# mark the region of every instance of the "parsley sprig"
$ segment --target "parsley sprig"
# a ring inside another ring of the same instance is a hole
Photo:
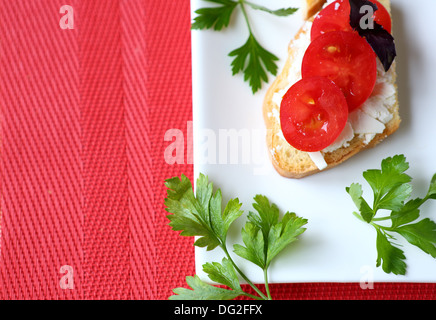
[[[245,0],[204,0],[220,5],[214,7],[200,8],[194,12],[197,14],[190,28],[199,30],[206,29],[211,29],[218,31],[229,26],[232,14],[238,6],[243,13],[249,33],[248,39],[245,44],[229,53],[229,56],[234,58],[231,64],[233,76],[241,72],[244,74],[244,81],[248,82],[254,94],[262,88],[262,82],[268,82],[267,71],[275,76],[278,68],[276,63],[279,59],[273,54],[260,45],[253,32],[247,12],[246,6],[272,14],[281,17],[289,16],[297,11],[297,8],[285,8],[276,10],[272,10]]]
[[[193,236],[198,237],[193,245],[211,250],[220,247],[225,255],[221,262],[209,262],[203,265],[203,270],[211,280],[228,288],[218,287],[202,281],[197,275],[186,277],[186,282],[191,289],[183,288],[176,288],[170,299],[193,300],[230,300],[242,295],[259,300],[272,300],[268,283],[268,268],[275,257],[307,229],[302,227],[307,224],[307,220],[299,217],[295,213],[287,212],[281,219],[278,207],[262,195],[255,195],[253,206],[256,212],[249,212],[246,223],[241,232],[244,245],[236,244],[233,247],[235,254],[253,263],[262,269],[264,274],[266,295],[261,291],[239,268],[230,255],[227,244],[227,233],[232,223],[243,214],[238,198],[232,199],[223,208],[220,188],[214,193],[212,184],[205,175],[201,174],[196,182],[196,190],[195,195],[190,180],[184,175],[166,180],[167,196],[165,200],[166,210],[171,214],[167,216],[174,231],[181,231],[181,236]],[[250,294],[242,289],[239,279],[238,274],[253,288],[257,295]]]
[[[368,170],[363,173],[363,177],[368,183],[373,191],[373,201],[372,208],[363,197],[363,190],[360,184],[354,183],[346,189],[359,211],[353,213],[361,220],[368,223],[376,229],[376,247],[378,253],[376,263],[377,268],[381,265],[384,272],[399,275],[405,275],[407,267],[404,252],[393,242],[397,240],[394,235],[398,234],[405,238],[409,243],[416,246],[436,259],[436,223],[428,218],[417,221],[420,217],[420,208],[427,200],[436,199],[436,174],[432,177],[428,191],[424,198],[410,199],[412,192],[411,177],[404,172],[410,167],[404,155],[397,155],[383,160],[381,164],[381,170]],[[391,214],[382,216],[375,216],[387,209]],[[380,221],[391,221],[390,226],[380,225]]]

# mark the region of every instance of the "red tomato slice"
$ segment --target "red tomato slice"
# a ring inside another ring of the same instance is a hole
[[[367,41],[354,32],[336,31],[323,34],[311,43],[306,51],[302,64],[302,77],[310,77],[319,76],[326,77],[333,81],[342,91],[348,103],[349,111],[359,108],[370,96],[374,88],[377,75],[376,55]]]
[[[309,152],[314,152],[322,150],[332,144],[337,138],[345,127],[348,117],[348,107],[344,96],[340,89],[331,80],[321,77],[314,77],[310,78],[304,78],[293,85],[284,96],[280,108],[280,116],[281,128],[284,136],[290,145],[299,150]]]
[[[311,39],[312,41],[322,34],[333,31],[354,31],[350,25],[350,5],[349,0],[337,0],[325,7],[314,19],[311,31]],[[376,0],[369,0],[376,4],[378,8],[374,13],[374,21],[381,25],[385,30],[391,33],[392,23],[390,15],[386,8]]]

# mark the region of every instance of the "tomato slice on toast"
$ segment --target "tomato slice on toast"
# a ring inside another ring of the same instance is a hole
[[[354,31],[350,25],[350,12],[351,10],[349,0],[338,0],[331,3],[318,13],[313,22],[311,33],[311,40],[313,41],[319,36],[328,32],[335,31]],[[373,0],[368,0],[376,4],[378,9],[374,12],[373,18],[375,22],[379,24],[387,31],[391,34],[392,25],[392,21],[389,13],[383,5],[379,1]]]
[[[334,142],[344,129],[348,118],[348,106],[342,91],[329,79],[322,77],[311,77],[309,78],[304,78],[293,85],[284,96],[280,108],[280,116],[281,128],[284,136],[290,145],[299,150],[309,152],[314,152],[319,151],[327,147]]]
[[[341,31],[332,31],[324,34],[313,41],[309,46],[304,56],[302,66],[302,77],[326,77],[334,82],[342,91],[348,103],[349,111],[352,111],[360,107],[370,96],[375,86],[377,75],[377,68],[376,55],[369,44],[361,37],[357,33]]]

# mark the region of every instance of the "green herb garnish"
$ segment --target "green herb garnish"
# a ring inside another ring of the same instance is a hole
[[[368,170],[363,173],[363,177],[369,184],[373,192],[373,201],[372,208],[363,197],[362,185],[354,183],[346,189],[360,212],[353,212],[358,218],[370,224],[375,228],[377,236],[376,241],[377,254],[376,267],[382,266],[384,272],[399,275],[405,275],[407,266],[405,262],[406,258],[403,251],[393,242],[397,239],[392,234],[398,234],[405,238],[409,243],[418,247],[436,259],[436,223],[428,218],[417,221],[420,217],[419,209],[428,199],[436,199],[436,173],[432,179],[428,191],[424,198],[409,199],[412,193],[411,177],[404,172],[410,167],[404,155],[397,155],[383,160],[381,164],[381,170]],[[388,210],[391,214],[380,217],[376,216],[382,210]],[[376,222],[391,220],[391,226],[383,226]]]
[[[171,214],[167,216],[170,221],[169,225],[176,231],[182,231],[181,236],[196,236],[195,246],[204,247],[208,250],[212,250],[218,247],[222,249],[226,257],[222,259],[221,263],[217,262],[203,264],[203,270],[212,281],[224,285],[230,289],[214,286],[204,282],[197,276],[186,276],[186,281],[191,289],[183,288],[176,288],[173,295],[168,299],[195,300],[227,300],[242,296],[260,300],[272,300],[268,284],[268,268],[272,260],[288,245],[296,240],[306,229],[302,227],[307,224],[307,220],[299,217],[294,213],[287,212],[281,219],[278,207],[270,202],[265,196],[255,195],[253,207],[257,212],[249,212],[246,223],[241,232],[244,245],[234,244],[234,253],[260,267],[264,273],[266,295],[261,291],[237,266],[229,253],[226,241],[228,231],[233,222],[242,215],[241,204],[237,198],[230,200],[223,209],[222,204],[222,197],[220,189],[213,193],[213,185],[205,175],[201,174],[197,180],[195,195],[190,180],[184,175],[166,180],[167,196],[165,200],[166,210]],[[258,295],[254,295],[243,291],[239,280],[238,274],[253,288]]]
[[[191,26],[192,29],[211,29],[218,31],[229,26],[231,17],[237,6],[240,7],[247,24],[249,35],[248,39],[245,44],[229,53],[229,56],[235,57],[231,64],[233,76],[243,71],[244,77],[244,81],[248,81],[253,93],[255,93],[262,88],[262,82],[268,82],[267,71],[276,76],[278,68],[276,64],[278,58],[273,54],[261,46],[255,37],[251,27],[246,8],[247,5],[254,9],[263,11],[281,17],[289,16],[297,11],[297,8],[291,8],[272,10],[245,0],[204,0],[215,3],[220,5],[215,7],[202,8],[195,11],[198,16],[194,18],[194,21]]]

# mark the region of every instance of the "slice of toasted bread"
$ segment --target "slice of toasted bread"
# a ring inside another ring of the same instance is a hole
[[[375,146],[398,129],[401,121],[399,111],[395,65],[395,61],[386,74],[379,63],[377,83],[390,86],[391,92],[389,99],[378,99],[374,96],[375,101],[383,104],[389,115],[388,119],[384,123],[384,131],[374,134],[363,134],[353,133],[354,137],[345,144],[335,150],[328,152],[324,150],[315,155],[321,158],[324,166],[317,165],[314,155],[295,149],[284,139],[280,124],[280,103],[275,96],[280,93],[284,94],[290,86],[298,80],[298,71],[301,79],[301,61],[305,51],[310,42],[310,28],[314,17],[312,16],[306,22],[290,43],[288,49],[288,57],[282,71],[277,77],[267,92],[264,101],[263,114],[267,130],[267,135],[266,139],[271,161],[277,172],[281,175],[288,178],[300,178],[335,167],[361,151]],[[390,13],[390,5],[389,0],[379,0],[385,7]],[[324,4],[326,0],[319,1],[315,0],[306,0],[311,3],[315,3],[319,7],[320,3]],[[308,11],[305,16],[313,15]],[[296,73],[296,76],[289,73]]]

